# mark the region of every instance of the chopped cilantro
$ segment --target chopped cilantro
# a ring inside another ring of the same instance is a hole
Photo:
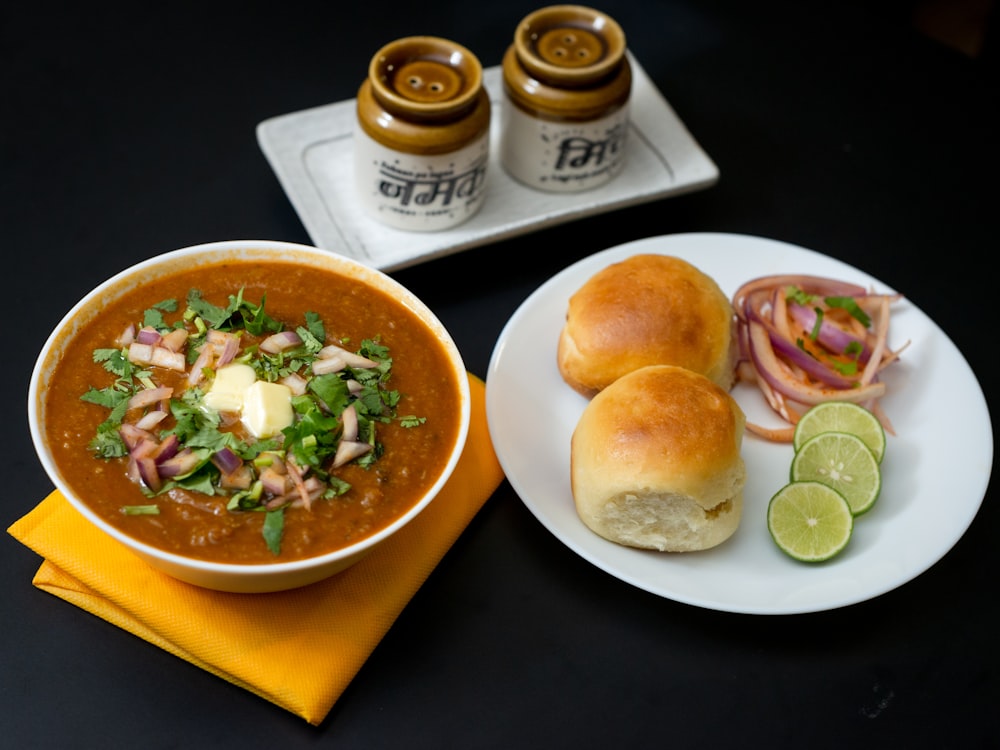
[[[346,381],[334,373],[328,373],[310,378],[308,385],[309,390],[319,398],[330,412],[335,415],[341,414],[349,402],[350,394]]]
[[[306,327],[312,337],[321,343],[325,341],[326,337],[325,327],[322,320],[318,314],[308,310],[305,315]]]
[[[838,308],[843,309],[867,328],[871,325],[871,320],[869,315],[861,308],[853,297],[837,296],[825,297],[826,304],[832,308]]]
[[[813,328],[809,335],[812,340],[816,341],[819,337],[824,315],[822,308],[816,307],[814,310],[816,316]]]
[[[786,289],[786,300],[805,306],[811,305],[815,297],[807,293],[799,287],[791,286]]]
[[[223,329],[227,324],[234,310],[219,307],[205,300],[200,290],[191,289],[187,297],[187,304],[189,309],[210,327],[216,329]]]
[[[127,402],[131,396],[131,393],[110,387],[98,390],[92,387],[81,396],[81,400],[103,406],[113,410],[123,403]]]
[[[95,456],[105,459],[119,458],[128,455],[127,448],[118,431],[118,423],[113,423],[107,419],[99,428],[87,446]]]
[[[264,540],[269,550],[276,556],[280,554],[280,548],[284,527],[284,509],[273,510],[266,512],[262,532]]]
[[[849,361],[831,360],[829,364],[835,370],[842,375],[848,376],[855,375],[858,370],[857,362],[853,360]]]
[[[299,418],[290,426],[283,430],[285,450],[293,455],[300,466],[320,467],[324,462],[335,454],[338,440],[340,424],[338,418],[322,412],[316,404],[304,412],[299,412]]]
[[[165,320],[163,313],[165,312],[169,313],[176,312],[178,306],[176,299],[168,299],[160,302],[144,312],[142,326],[149,327],[162,331],[172,328]]]

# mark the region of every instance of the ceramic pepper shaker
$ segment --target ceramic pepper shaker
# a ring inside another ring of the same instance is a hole
[[[554,192],[582,191],[602,185],[621,172],[624,164],[632,74],[626,51],[626,36],[617,21],[600,11],[580,5],[553,5],[527,15],[516,28],[513,41],[505,53],[502,64],[504,98],[501,118],[500,159],[505,170],[515,179],[533,188]]]

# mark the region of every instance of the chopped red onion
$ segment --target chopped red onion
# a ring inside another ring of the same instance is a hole
[[[341,441],[353,442],[357,440],[359,427],[356,407],[352,403],[342,411],[341,419],[343,429]]]
[[[138,331],[136,338],[137,343],[153,346],[159,345],[162,337],[154,328],[148,327],[144,327]]]
[[[218,467],[223,474],[229,474],[235,472],[243,463],[242,459],[228,447],[224,447],[214,453],[211,459],[214,464]]]
[[[353,441],[341,440],[338,445],[337,450],[332,465],[333,468],[338,468],[368,453],[372,447],[369,443]]]
[[[129,399],[128,406],[129,410],[148,407],[164,399],[168,399],[172,396],[173,388],[162,386],[161,387],[149,388],[138,392]]]
[[[317,354],[318,360],[323,360],[332,357],[338,357],[344,361],[346,365],[353,368],[366,369],[377,367],[378,363],[368,358],[335,345],[327,345],[320,350]]]
[[[161,477],[176,477],[185,476],[197,468],[201,461],[199,455],[190,449],[183,449],[174,456],[165,460],[157,466]]]
[[[281,331],[265,338],[260,345],[261,350],[270,354],[276,354],[301,345],[302,341],[299,335],[294,331]]]

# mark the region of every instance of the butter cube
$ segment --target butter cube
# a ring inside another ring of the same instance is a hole
[[[208,392],[204,395],[203,402],[207,407],[224,412],[240,412],[243,408],[246,390],[256,381],[256,373],[251,366],[240,363],[235,363],[224,366],[217,371],[213,382]]]
[[[293,423],[294,414],[291,402],[291,389],[282,384],[256,380],[246,389],[243,404],[243,421],[253,434],[258,437],[267,437],[275,435]]]

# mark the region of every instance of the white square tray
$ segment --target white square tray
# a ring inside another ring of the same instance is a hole
[[[502,79],[500,67],[484,68],[484,82],[494,109],[491,125],[491,156],[484,204],[478,213],[460,226],[437,232],[410,232],[385,226],[365,214],[354,194],[352,143],[355,118],[355,100],[348,100],[267,119],[257,125],[257,141],[316,246],[348,256],[385,272],[582,217],[711,186],[719,179],[718,169],[688,131],[636,60],[629,56],[634,70],[625,166],[619,175],[596,189],[575,193],[547,193],[528,188],[507,175],[499,164],[498,148]]]

